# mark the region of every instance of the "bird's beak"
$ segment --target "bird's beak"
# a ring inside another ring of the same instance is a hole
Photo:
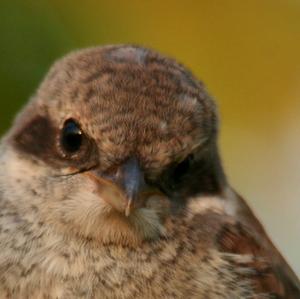
[[[124,212],[127,217],[129,215],[131,210],[142,206],[144,199],[155,192],[152,188],[152,191],[145,183],[143,173],[136,158],[130,158],[118,167],[116,170],[109,174],[102,173],[96,169],[85,172],[88,176],[97,182],[98,187],[98,191],[101,197],[114,208],[120,212]]]

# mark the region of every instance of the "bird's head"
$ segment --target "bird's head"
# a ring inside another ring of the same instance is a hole
[[[156,238],[164,233],[164,223],[168,217],[184,208],[188,198],[201,194],[221,193],[224,183],[224,177],[216,149],[217,119],[215,106],[202,84],[180,64],[151,50],[132,46],[110,46],[84,50],[68,55],[53,66],[33,98],[20,114],[12,128],[4,139],[5,162],[1,162],[5,169],[6,189],[10,190],[11,198],[17,198],[15,205],[25,206],[46,224],[65,231],[106,243],[117,243],[128,244]]]

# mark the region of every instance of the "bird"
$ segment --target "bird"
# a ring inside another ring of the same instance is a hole
[[[154,50],[135,45],[125,44],[93,47],[74,51],[60,59],[52,66],[39,87],[18,115],[0,143],[0,299],[77,299],[136,298],[261,299],[300,299],[300,284],[299,279],[272,242],[265,230],[244,199],[236,192],[227,179],[218,149],[219,118],[216,104],[203,83],[194,76],[191,71],[177,61]]]

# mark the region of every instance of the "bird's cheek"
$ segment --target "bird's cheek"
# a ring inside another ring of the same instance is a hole
[[[62,206],[61,209],[64,210],[64,217],[68,217],[69,222],[73,221],[83,226],[87,223],[98,223],[103,217],[105,215],[111,211],[112,207],[106,203],[102,196],[98,193],[98,186],[94,183],[88,180],[82,179],[75,187],[74,185],[72,190],[69,195],[66,195],[67,200],[61,202]]]

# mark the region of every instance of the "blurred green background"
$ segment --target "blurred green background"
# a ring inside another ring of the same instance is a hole
[[[300,273],[300,69],[300,0],[249,0],[147,1],[51,0],[30,1],[0,0],[0,78],[1,86],[0,109],[0,135],[9,127],[15,114],[31,95],[54,60],[73,49],[90,46],[114,43],[136,43],[154,48],[175,57],[192,69],[195,74],[206,82],[209,90],[217,99],[222,120],[221,127],[220,144],[225,166],[233,186],[244,195],[266,226],[272,237],[299,275]]]

